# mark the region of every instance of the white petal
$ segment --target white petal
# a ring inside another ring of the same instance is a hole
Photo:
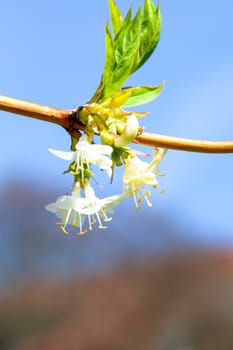
[[[63,159],[68,160],[74,160],[75,158],[75,152],[72,151],[68,152],[61,151],[52,149],[49,149],[50,152],[56,156]]]
[[[103,170],[107,170],[107,169],[111,168],[112,164],[112,160],[110,158],[103,156],[101,158],[100,157],[96,163],[99,167],[99,168]]]
[[[46,211],[47,210],[53,213],[56,213],[57,209],[56,203],[51,203],[45,206]]]
[[[108,207],[109,206],[114,207],[120,203],[124,198],[125,197],[121,194],[117,195],[115,195],[104,198],[101,200],[104,207]]]
[[[133,114],[129,115],[126,122],[125,127],[123,131],[119,137],[115,140],[114,145],[117,147],[122,147],[126,146],[130,143],[133,142],[136,137],[138,132],[139,124],[137,117]]]
[[[92,147],[92,148],[94,152],[98,153],[99,155],[103,154],[104,155],[111,155],[111,154],[113,151],[112,147],[108,145],[101,145],[95,144],[90,146]]]

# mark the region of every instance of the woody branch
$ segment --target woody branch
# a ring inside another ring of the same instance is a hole
[[[75,110],[63,110],[58,108],[50,107],[6,96],[0,95],[0,110],[33,118],[48,122],[50,122],[61,126],[71,134],[75,134],[79,130],[83,130],[84,126],[79,123],[78,120],[73,118]],[[208,153],[233,153],[233,140],[227,141],[211,141],[191,139],[157,134],[153,133],[143,132],[136,139],[135,141],[141,144],[184,151]]]

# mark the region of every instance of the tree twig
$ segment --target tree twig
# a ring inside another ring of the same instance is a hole
[[[59,125],[66,129],[71,134],[78,130],[82,130],[83,126],[76,121],[73,117],[74,110],[63,110],[58,108],[50,107],[1,95],[0,96],[0,110],[33,118]],[[233,141],[211,141],[190,139],[144,132],[135,139],[141,144],[166,148],[171,149],[194,152],[211,153],[233,153]]]
[[[233,141],[212,141],[192,139],[157,134],[145,132],[141,135],[137,137],[137,141],[142,144],[177,150],[193,152],[206,153],[233,153]]]
[[[54,123],[64,127],[64,128],[68,127],[70,122],[69,120],[71,112],[67,110],[63,110],[56,108],[46,106],[30,102],[6,96],[0,95],[0,110],[6,111],[12,113],[21,115],[45,121]]]

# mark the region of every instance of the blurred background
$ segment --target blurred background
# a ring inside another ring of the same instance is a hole
[[[82,237],[73,234],[65,237],[55,224],[53,215],[45,211],[44,206],[69,190],[71,185],[71,176],[62,174],[68,164],[48,153],[48,148],[69,150],[69,136],[57,126],[3,112],[0,112],[0,308],[0,350],[22,349],[115,350],[176,350],[233,349],[233,253],[232,186],[233,155],[210,155],[169,151],[159,169],[167,175],[159,179],[164,194],[153,193],[153,207],[149,209],[144,205],[139,213],[135,213],[134,203],[129,200],[117,208],[108,230],[95,230]],[[232,0],[181,1],[175,3],[161,1],[163,28],[160,43],[150,60],[130,78],[126,85],[155,85],[165,80],[166,84],[160,96],[154,102],[139,109],[149,111],[150,115],[142,121],[146,131],[201,139],[220,140],[233,139],[233,89]],[[2,4],[0,16],[1,42],[0,69],[0,93],[6,95],[60,108],[71,109],[88,101],[98,85],[104,62],[104,24],[108,17],[107,0],[93,2],[68,0],[64,1],[47,1],[11,0]],[[103,196],[121,192],[121,179],[116,177],[113,186],[104,181]],[[125,15],[131,1],[117,0],[118,5]],[[134,10],[142,1],[134,0]]]

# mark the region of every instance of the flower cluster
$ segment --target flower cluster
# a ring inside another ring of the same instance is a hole
[[[132,16],[132,6],[124,17],[114,0],[109,0],[111,28],[106,23],[105,30],[105,64],[99,85],[88,103],[77,108],[71,116],[70,125],[67,129],[72,136],[71,152],[63,152],[55,150],[50,150],[54,155],[71,162],[66,173],[70,173],[74,177],[72,191],[66,195],[58,198],[55,203],[47,204],[46,209],[55,214],[59,219],[59,223],[64,233],[67,233],[67,225],[79,227],[79,234],[83,234],[92,229],[95,223],[100,228],[105,228],[107,222],[112,219],[110,215],[117,204],[129,197],[133,198],[137,209],[140,208],[143,198],[149,207],[151,206],[150,187],[154,188],[158,186],[157,178],[158,172],[157,168],[165,153],[164,149],[154,148],[152,160],[150,164],[139,158],[139,153],[128,145],[132,144],[143,129],[139,126],[138,118],[146,115],[148,113],[126,112],[123,107],[132,107],[148,103],[159,95],[163,87],[163,83],[156,86],[138,86],[122,87],[129,77],[146,62],[153,52],[159,41],[162,23],[159,3],[156,8],[152,0],[144,0],[144,6],[140,7],[135,16]],[[109,176],[111,183],[113,179],[113,172],[116,166],[123,166],[123,193],[105,198],[98,198],[91,184],[94,179],[94,170],[96,166]],[[82,136],[76,139],[77,131],[77,125],[84,129]],[[94,133],[100,136],[100,144],[93,144]]]
[[[149,206],[151,206],[149,185],[155,188],[158,186],[156,175],[158,175],[157,167],[164,155],[165,151],[159,148],[154,149],[153,159],[149,164],[138,157],[137,152],[128,146],[135,138],[139,130],[138,118],[132,113],[114,122],[111,114],[105,123],[108,127],[107,132],[99,127],[99,133],[101,137],[102,144],[94,144],[92,141],[95,126],[91,121],[92,132],[90,132],[91,128],[82,134],[80,138],[72,140],[72,151],[66,152],[50,149],[51,153],[58,157],[70,162],[67,172],[73,175],[73,182],[72,191],[64,196],[60,196],[55,202],[47,205],[46,209],[56,215],[59,219],[58,223],[65,234],[69,233],[66,226],[70,225],[78,227],[78,234],[85,234],[88,230],[92,230],[95,224],[100,228],[106,228],[106,223],[112,219],[111,215],[115,206],[125,199],[131,197],[133,198],[137,209],[139,209],[143,198]],[[116,165],[123,165],[124,169],[123,174],[123,190],[121,194],[114,195],[101,199],[96,196],[94,189],[91,183],[94,178],[93,168],[97,167],[106,173],[111,180],[113,175],[113,170]],[[116,131],[121,124],[121,131]],[[113,131],[115,127],[115,134]]]

